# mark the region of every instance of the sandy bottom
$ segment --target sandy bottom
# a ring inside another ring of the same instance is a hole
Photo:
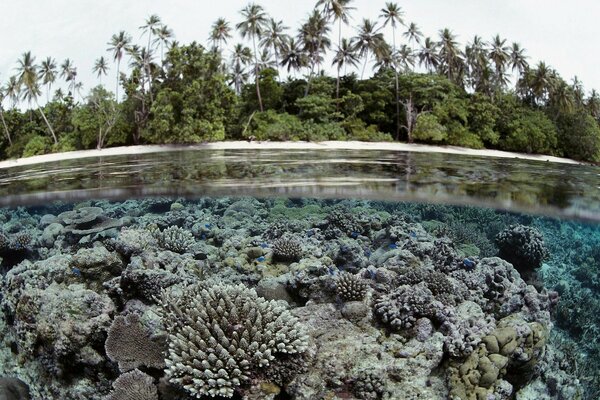
[[[312,150],[317,149],[340,150],[376,150],[415,152],[427,152],[510,158],[543,161],[570,164],[579,164],[576,160],[544,155],[534,155],[485,149],[480,150],[450,146],[436,146],[417,144],[378,142],[340,141],[312,142],[263,142],[227,141],[202,144],[198,145],[149,145],[116,147],[97,150],[86,150],[43,155],[4,161],[0,161],[0,169],[5,168],[74,159],[93,157],[153,153],[172,151],[181,151],[207,149],[215,150],[228,149],[279,149]]]

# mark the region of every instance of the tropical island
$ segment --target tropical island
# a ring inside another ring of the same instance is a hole
[[[253,2],[242,9],[236,21],[219,18],[210,28],[209,39],[185,44],[177,42],[171,29],[156,15],[149,16],[134,36],[122,30],[109,39],[106,55],[100,55],[93,65],[99,84],[85,93],[72,60],[58,61],[51,57],[41,58],[27,51],[17,60],[13,76],[0,76],[0,160],[59,152],[143,144],[191,144],[222,140],[317,141],[335,140],[386,141],[447,145],[558,156],[592,162],[600,161],[600,95],[595,89],[587,94],[579,78],[568,82],[544,61],[531,66],[524,48],[501,37],[485,38],[475,36],[466,44],[459,43],[453,30],[441,28],[437,37],[424,37],[418,25],[410,21],[397,3],[386,2],[377,20],[363,19],[350,0],[318,0],[314,11],[297,27],[287,27],[285,22],[272,18],[262,6]],[[342,37],[342,25],[356,25],[353,37]],[[113,67],[118,74],[115,83],[101,81]],[[65,80],[69,89],[54,88],[60,80]]]

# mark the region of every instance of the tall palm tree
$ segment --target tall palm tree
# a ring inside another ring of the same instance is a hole
[[[441,73],[445,75],[450,80],[459,85],[462,85],[462,78],[463,64],[462,53],[458,46],[458,43],[454,34],[450,29],[446,28],[439,31],[440,39],[439,45],[440,51],[439,55],[441,61],[440,65]]]
[[[107,44],[110,46],[107,50],[113,52],[113,60],[117,62],[116,79],[116,87],[115,96],[117,103],[119,100],[119,91],[120,69],[120,64],[125,48],[129,45],[131,41],[131,37],[124,31],[120,31],[119,33],[112,36],[111,41]]]
[[[334,22],[338,22],[338,48],[341,48],[342,36],[342,24],[348,24],[350,19],[350,12],[356,8],[350,6],[351,0],[317,0],[316,8],[322,7],[322,12],[328,22],[332,17]]]
[[[69,85],[69,89],[74,96],[74,89],[76,84],[77,70],[72,61],[68,58],[60,65],[61,71],[60,76],[65,79],[65,80]]]
[[[7,96],[6,95],[5,88],[2,86],[0,86],[0,119],[2,123],[4,129],[5,135],[9,143],[9,145],[12,145],[12,142],[10,133],[4,117],[4,113],[3,104],[4,100]]]
[[[468,83],[475,91],[485,93],[491,96],[491,71],[489,63],[489,55],[485,43],[481,37],[476,35],[471,42],[466,45],[465,52],[465,65],[467,72],[466,74]]]
[[[8,81],[4,89],[6,97],[10,98],[11,104],[11,109],[14,109],[18,103],[21,95],[21,83],[16,76],[11,76]]]
[[[51,85],[55,82],[57,74],[57,65],[55,60],[51,57],[47,57],[46,59],[41,62],[40,67],[39,73],[39,77],[42,81],[42,84],[47,86],[46,94],[47,96],[47,102],[49,102],[49,96],[51,88]]]
[[[277,21],[271,17],[265,28],[262,39],[260,42],[260,46],[264,49],[272,49],[275,60],[275,65],[279,67],[279,57],[282,51],[284,45],[290,38],[287,34],[283,33],[289,28],[283,24],[283,21]]]
[[[577,106],[580,107],[584,105],[585,99],[585,91],[582,83],[577,76],[575,76],[572,81],[571,87],[573,95],[574,100]]]
[[[250,37],[252,41],[255,61],[255,76],[256,90],[259,103],[259,107],[261,112],[263,111],[263,107],[258,76],[258,57],[256,41],[260,39],[267,21],[267,16],[262,6],[252,3],[240,11],[244,19],[243,21],[236,25],[236,27],[240,32],[242,38]]]
[[[424,66],[426,70],[430,73],[438,68],[440,62],[438,55],[438,44],[433,40],[429,37],[426,37],[424,42],[422,46],[417,54],[420,66]]]
[[[173,32],[168,26],[163,24],[155,32],[156,37],[152,43],[156,45],[160,44],[161,56],[161,64],[163,63],[164,57],[164,46],[168,46],[174,36]]]
[[[322,64],[324,58],[323,56],[330,47],[331,43],[328,34],[330,30],[327,17],[320,12],[319,10],[315,9],[301,26],[298,33],[298,39],[302,44],[304,52],[306,53],[310,64],[310,68],[307,85],[305,91],[305,96],[308,95],[315,67]]]
[[[222,18],[218,18],[212,25],[211,30],[209,37],[209,41],[220,53],[221,49],[222,51],[221,46],[227,43],[228,39],[233,38],[231,33],[232,29],[229,23],[226,19]]]
[[[148,37],[148,42],[147,47],[150,52],[152,40],[152,35],[157,32],[157,31],[162,24],[159,15],[154,14],[148,17],[143,25],[138,28],[142,30],[142,35],[146,34]]]
[[[360,58],[364,58],[365,60],[361,75],[362,80],[366,66],[369,60],[369,56],[371,53],[376,56],[381,53],[385,45],[385,41],[383,35],[379,30],[376,23],[368,19],[363,19],[362,23],[358,28],[357,36],[353,38],[353,44]]]
[[[387,2],[385,8],[381,9],[381,13],[380,18],[382,18],[384,22],[383,26],[391,25],[392,30],[392,60],[396,55],[396,27],[403,24],[403,17],[404,13],[397,3]],[[397,123],[396,139],[399,138],[401,126],[400,117],[399,81],[398,73],[398,69],[394,66],[395,82],[396,111]]]
[[[515,69],[518,73],[518,78],[520,78],[524,72],[528,69],[529,66],[527,60],[528,57],[525,54],[525,50],[517,43],[512,43],[510,51],[510,62],[511,68],[514,73]]]
[[[594,89],[592,89],[588,98],[585,105],[588,110],[592,116],[600,122],[600,94]]]
[[[17,69],[18,73],[18,79],[23,88],[23,99],[27,101],[31,106],[31,103],[35,103],[52,136],[55,144],[57,143],[57,139],[56,135],[39,104],[38,99],[41,93],[37,68],[35,64],[35,56],[34,58],[29,51],[22,54],[21,58],[18,61],[18,65]]]
[[[288,73],[292,70],[294,70],[294,75],[298,71],[304,68],[308,65],[308,58],[306,54],[298,43],[294,38],[292,38],[285,42],[282,51],[282,57],[281,66],[286,67]]]
[[[420,44],[421,39],[423,35],[419,28],[417,24],[413,22],[412,22],[407,26],[407,30],[403,33],[403,35],[407,40],[409,44],[409,45],[413,46],[413,43]],[[413,48],[414,51],[414,47],[410,47]]]
[[[93,70],[94,74],[95,72],[100,81],[100,84],[102,84],[102,75],[106,76],[109,69],[108,64],[104,56],[102,56],[96,60],[94,64]]]
[[[242,44],[236,44],[233,51],[231,62],[231,70],[232,79],[231,83],[233,83],[236,93],[240,95],[242,87],[246,82],[248,78],[248,74],[245,67],[251,63],[253,58],[252,52],[250,48],[246,47]]]
[[[491,60],[494,64],[495,70],[495,86],[500,89],[506,86],[507,82],[505,75],[505,71],[506,67],[510,60],[510,48],[506,44],[506,39],[502,39],[498,34],[492,40],[490,44],[489,56]]]
[[[231,73],[231,79],[230,84],[233,84],[235,91],[238,95],[241,94],[242,88],[246,82],[248,78],[248,74],[240,63],[235,63],[232,68]]]
[[[340,72],[342,67],[344,67],[344,75],[346,75],[346,69],[348,65],[356,68],[359,63],[359,59],[356,54],[352,45],[348,39],[344,38],[341,43],[334,57],[332,65],[337,67],[336,97],[336,107],[339,107],[340,76]]]

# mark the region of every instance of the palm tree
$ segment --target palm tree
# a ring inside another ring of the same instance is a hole
[[[494,64],[495,70],[495,86],[501,89],[506,86],[507,82],[505,72],[506,66],[510,60],[510,48],[506,44],[506,39],[501,39],[499,35],[496,35],[492,40],[490,44],[491,47],[489,52],[489,56],[491,60]]]
[[[120,63],[123,55],[124,49],[128,46],[131,41],[131,37],[124,31],[121,31],[117,34],[113,35],[110,42],[107,44],[111,46],[106,51],[112,51],[113,55],[113,60],[117,62],[116,79],[116,87],[115,96],[117,103],[119,100],[119,90],[120,68]]]
[[[489,55],[484,42],[480,36],[476,35],[473,39],[471,43],[467,44],[465,51],[465,66],[467,70],[467,79],[468,83],[475,91],[485,93],[489,95],[491,94],[490,80],[491,76],[491,72],[489,62]]]
[[[306,54],[295,39],[291,37],[291,39],[285,42],[282,51],[282,57],[281,66],[286,67],[288,73],[293,69],[295,73],[308,65],[308,58]]]
[[[241,64],[235,63],[232,69],[231,74],[231,80],[230,84],[233,84],[235,91],[238,95],[241,94],[242,87],[246,82],[248,78],[248,74]]]
[[[351,0],[318,0],[315,8],[322,7],[323,14],[328,22],[330,18],[333,18],[334,22],[338,21],[338,48],[342,47],[341,46],[342,36],[342,24],[348,24],[350,19],[350,12],[356,8],[350,6]]]
[[[234,85],[235,90],[237,94],[241,94],[242,85],[246,83],[248,76],[245,67],[252,62],[253,56],[251,49],[240,44],[236,44],[233,51],[231,62],[232,72],[231,71],[232,78],[232,82]]]
[[[0,87],[0,119],[2,123],[4,129],[5,135],[9,143],[9,145],[12,145],[12,142],[9,130],[8,129],[4,116],[4,112],[2,103],[6,97],[5,87]]]
[[[575,103],[579,107],[583,106],[585,101],[585,91],[582,83],[577,76],[575,76],[572,81],[572,83],[571,87]]]
[[[258,76],[258,58],[256,40],[260,38],[264,30],[264,27],[267,21],[267,17],[262,6],[252,3],[240,11],[244,19],[244,20],[235,26],[240,31],[242,38],[250,37],[253,44],[255,63],[256,90],[259,103],[259,107],[261,112],[263,111],[263,107]]]
[[[47,98],[47,102],[49,102],[49,96],[51,88],[51,85],[55,82],[57,73],[57,65],[55,59],[51,58],[52,57],[48,57],[40,63],[40,68],[39,73],[39,77],[42,81],[42,84],[47,86],[47,90],[46,92]]]
[[[65,79],[65,80],[69,85],[70,92],[74,94],[74,90],[76,83],[77,70],[72,61],[68,58],[60,65],[61,71],[60,76]]]
[[[18,103],[21,95],[21,83],[16,76],[11,76],[5,87],[5,95],[10,99],[11,103],[11,109],[14,109]]]
[[[154,14],[148,17],[143,25],[138,28],[142,30],[142,35],[147,34],[148,36],[148,42],[147,46],[148,50],[150,50],[152,35],[157,32],[158,29],[161,25],[161,21],[158,15]]]
[[[344,67],[344,75],[346,75],[346,69],[348,65],[356,68],[359,62],[359,59],[356,54],[352,45],[348,39],[344,38],[334,57],[332,65],[337,67],[336,97],[336,107],[339,107],[340,74],[341,68]]]
[[[96,60],[93,68],[93,72],[95,72],[100,80],[100,84],[102,84],[102,75],[106,76],[109,68],[106,60],[104,56],[102,56]]]
[[[271,18],[266,26],[264,31],[262,40],[260,42],[260,46],[266,49],[272,48],[275,60],[275,64],[278,68],[279,64],[279,57],[282,51],[284,44],[290,39],[288,35],[283,32],[289,28],[283,25],[283,21],[276,21],[275,19]]]
[[[512,43],[510,54],[510,64],[513,71],[518,70],[518,79],[522,76],[523,72],[527,70],[529,66],[528,67],[527,57],[525,54],[525,50],[517,43]]]
[[[556,106],[560,112],[565,113],[570,113],[574,108],[575,104],[575,100],[572,91],[571,87],[562,79],[558,77],[555,77],[551,85],[550,94],[550,103]]]
[[[221,46],[227,43],[227,40],[232,37],[231,31],[232,29],[228,21],[223,18],[218,18],[213,24],[211,30],[209,38],[209,42],[218,50],[216,51],[221,51]]]
[[[27,101],[31,106],[31,103],[35,103],[51,134],[55,144],[57,144],[57,138],[52,128],[38,102],[38,99],[41,94],[41,91],[39,85],[37,66],[35,64],[35,56],[34,58],[29,51],[24,53],[18,61],[18,65],[17,69],[18,73],[18,79],[23,88],[23,99]]]
[[[412,46],[413,42],[414,43],[420,44],[421,39],[423,36],[422,32],[421,32],[416,23],[412,22],[407,26],[407,31],[404,32],[403,35],[407,39],[409,44]]]
[[[429,73],[437,69],[440,63],[438,55],[438,44],[433,40],[429,37],[427,37],[424,42],[421,48],[417,54],[420,66],[424,66]]]
[[[586,107],[590,113],[595,119],[600,120],[600,96],[596,90],[592,89],[588,98],[586,102]]]
[[[385,45],[385,41],[382,33],[378,32],[377,24],[368,19],[363,19],[362,25],[359,26],[357,36],[353,38],[353,44],[356,51],[357,51],[360,58],[364,58],[365,60],[361,75],[361,79],[363,78],[365,69],[368,62],[370,52],[376,56],[381,54]]]
[[[168,46],[170,44],[171,40],[174,36],[173,31],[165,25],[163,24],[155,31],[156,37],[153,42],[153,44],[160,44],[161,56],[161,64],[163,63],[164,57],[164,45]]]
[[[322,64],[323,60],[323,54],[330,48],[331,44],[328,34],[330,30],[327,17],[322,14],[319,10],[315,9],[309,16],[307,20],[302,25],[298,33],[298,39],[302,44],[303,50],[307,55],[310,65],[310,70],[307,85],[305,91],[305,96],[308,95],[315,67]]]
[[[404,13],[396,3],[389,2],[386,3],[386,7],[381,10],[380,18],[383,18],[385,27],[389,24],[392,28],[392,60],[396,54],[396,27],[404,23],[402,18]],[[399,82],[398,71],[396,67],[394,67],[395,81],[396,110],[397,124],[396,139],[399,138],[401,126],[400,119],[400,110],[399,87]]]
[[[448,27],[439,31],[440,39],[439,45],[440,49],[440,72],[445,75],[450,80],[459,85],[462,85],[461,75],[463,68],[463,61],[461,51],[458,46],[458,42],[456,41],[456,37]]]

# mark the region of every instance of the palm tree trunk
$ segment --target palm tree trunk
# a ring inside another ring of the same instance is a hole
[[[361,80],[363,80],[364,74],[368,60],[368,56],[369,52],[367,49],[365,56],[365,60],[362,71],[361,76]]]
[[[256,50],[255,35],[252,35],[253,41],[254,52],[255,62],[255,79],[257,95],[258,98],[260,111],[263,112],[263,107],[261,95],[260,91],[259,78],[258,63],[258,59]]]
[[[399,140],[400,136],[401,125],[400,120],[400,111],[399,88],[399,81],[397,67],[398,66],[394,65],[395,81],[396,108],[397,125],[396,136],[396,140]],[[392,25],[393,35],[393,54],[396,50],[395,31],[395,27],[396,26]]]
[[[8,139],[9,145],[12,145],[12,141],[11,138],[7,125],[5,121],[4,114],[3,110],[0,107],[0,118],[2,122],[5,132],[6,138]]]
[[[339,99],[340,79],[340,68],[338,65],[337,71],[336,92],[336,111],[339,111]],[[342,21],[340,17],[339,21],[338,38],[338,52],[341,47],[341,33]]]
[[[42,116],[51,134],[54,141],[54,144],[57,144],[57,138],[54,131],[51,126],[44,113],[42,109],[37,102],[36,103],[38,110]]]
[[[119,84],[120,66],[120,58],[117,58],[117,67],[116,86],[115,97],[117,102],[119,102]]]

